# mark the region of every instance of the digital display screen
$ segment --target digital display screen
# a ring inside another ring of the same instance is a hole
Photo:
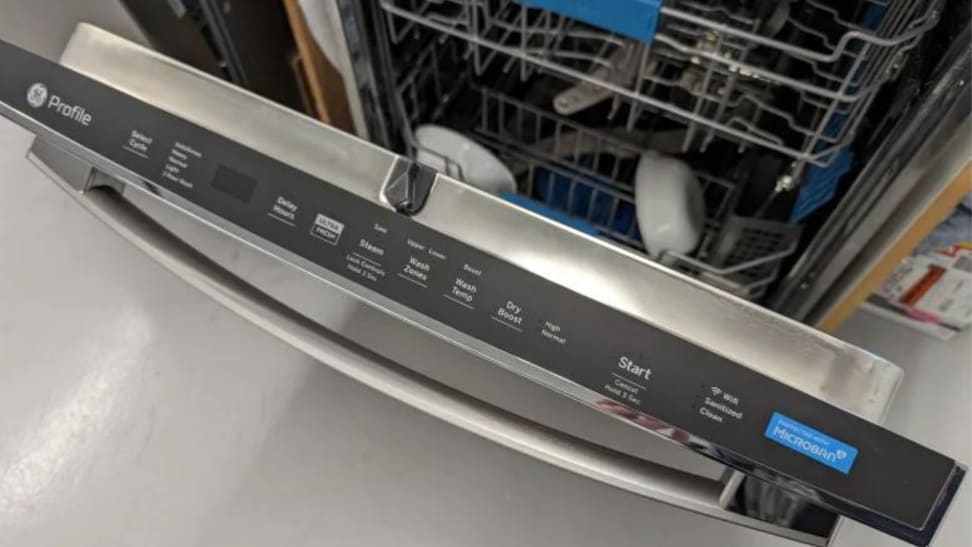
[[[257,184],[256,180],[225,166],[220,165],[217,169],[212,185],[216,189],[239,200],[244,203],[248,203],[252,196]]]

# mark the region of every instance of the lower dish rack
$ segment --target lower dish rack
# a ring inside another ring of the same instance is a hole
[[[516,98],[493,87],[480,86],[466,63],[471,51],[454,38],[429,39],[396,80],[396,101],[409,150],[414,156],[420,148],[412,129],[423,124],[440,124],[455,129],[489,149],[510,168],[517,180],[517,194],[593,225],[602,238],[640,253],[645,251],[638,228],[633,184],[638,158],[646,149],[678,149],[671,132],[653,132],[621,127],[594,128],[559,115],[543,107],[550,102]],[[656,261],[742,298],[759,299],[779,274],[783,260],[796,250],[801,227],[792,224],[734,215],[738,185],[715,174],[696,170],[706,202],[706,224],[700,244],[692,254],[665,252]],[[439,157],[446,170],[462,178],[462,167],[431,150],[423,149],[424,153]]]

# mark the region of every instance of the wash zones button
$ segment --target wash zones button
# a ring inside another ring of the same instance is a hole
[[[847,475],[850,471],[858,454],[858,449],[779,413],[774,413],[764,433],[765,437],[792,450],[840,472]]]

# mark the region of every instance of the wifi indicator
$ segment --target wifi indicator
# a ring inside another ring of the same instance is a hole
[[[724,391],[718,387],[714,387],[714,386],[710,388],[712,395],[718,397]]]

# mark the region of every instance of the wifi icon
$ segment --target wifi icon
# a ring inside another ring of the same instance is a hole
[[[718,387],[714,387],[714,386],[710,388],[711,393],[715,396],[718,397],[723,391]]]

